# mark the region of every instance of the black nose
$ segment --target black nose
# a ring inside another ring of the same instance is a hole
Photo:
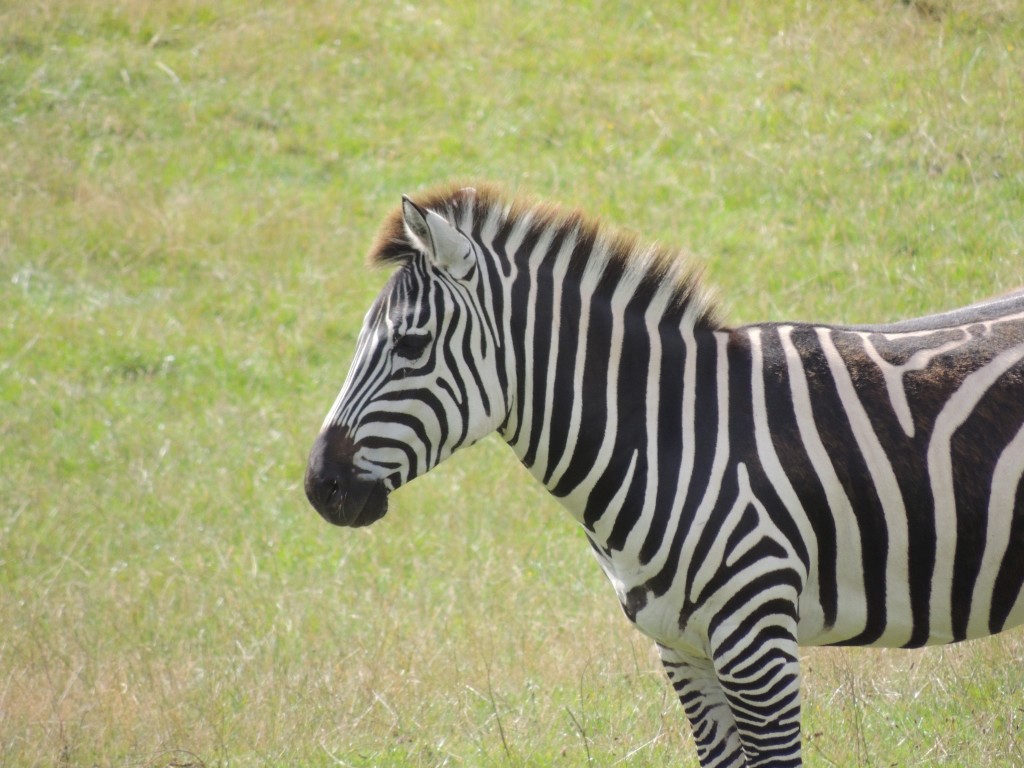
[[[323,517],[332,523],[344,525],[349,521],[343,505],[349,492],[354,472],[355,445],[347,428],[333,425],[323,431],[314,442],[308,461],[305,479],[305,489],[308,500]]]
[[[342,496],[343,496],[352,473],[352,463],[355,451],[355,447],[347,428],[332,425],[322,432],[313,444],[308,461],[305,479],[305,488],[308,500],[321,514]]]
[[[367,525],[383,516],[387,509],[387,489],[382,483],[368,479],[358,477],[353,463],[356,451],[356,447],[347,428],[333,425],[323,431],[317,438],[310,453],[305,478],[305,489],[308,500],[324,519],[336,525],[351,526]]]

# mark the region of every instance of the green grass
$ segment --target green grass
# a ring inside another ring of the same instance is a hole
[[[0,766],[695,765],[690,734],[647,641],[627,625],[577,529],[495,439],[473,448],[395,496],[389,517],[365,532],[328,528],[307,505],[300,485],[306,452],[343,379],[363,312],[386,277],[361,265],[377,224],[403,193],[452,178],[485,178],[583,208],[652,238],[700,253],[732,319],[888,320],[962,304],[1024,284],[1024,9],[1017,1],[690,3],[479,6],[465,3],[243,2],[14,2],[0,8]],[[812,651],[806,657],[806,751],[809,765],[1016,765],[1024,761],[1020,632],[960,647],[912,653]]]

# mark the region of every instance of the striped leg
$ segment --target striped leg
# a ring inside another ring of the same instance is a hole
[[[743,751],[733,714],[710,660],[681,654],[659,644],[661,658],[668,677],[682,704],[692,730],[702,768],[743,768],[745,764]]]
[[[773,623],[761,626],[760,631],[751,632],[749,628],[737,630],[719,646],[715,653],[714,668],[734,719],[748,768],[797,768],[801,765],[800,748],[800,681],[798,648],[792,629]],[[779,617],[787,624],[792,623],[790,617]]]

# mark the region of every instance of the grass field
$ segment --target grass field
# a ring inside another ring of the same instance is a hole
[[[577,206],[652,238],[699,253],[732,321],[767,319],[883,321],[965,303],[1024,284],[1024,6],[1017,0],[728,3],[710,0],[653,4],[416,2],[0,1],[0,767],[696,765],[689,731],[647,641],[628,626],[574,523],[531,480],[497,439],[473,448],[394,496],[389,516],[367,531],[331,529],[306,505],[301,483],[306,453],[346,371],[363,312],[387,276],[362,267],[377,222],[407,193],[444,180],[482,178]],[[1024,765],[1024,632],[923,652],[808,651],[805,658],[805,748],[808,764],[825,766]]]

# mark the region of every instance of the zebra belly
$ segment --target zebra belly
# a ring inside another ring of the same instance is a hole
[[[1024,567],[1024,542],[1018,529],[1023,510],[1015,510],[1013,501],[995,494],[978,527],[984,531],[984,546],[977,544],[975,557],[956,559],[956,519],[938,527],[935,551],[951,553],[936,560],[930,574],[929,589],[914,611],[906,550],[864,556],[854,535],[845,537],[850,546],[839,548],[845,554],[836,560],[838,602],[835,624],[826,626],[815,579],[811,579],[800,601],[799,641],[801,645],[867,645],[881,647],[913,647],[945,644],[983,637],[1024,624],[1024,593],[1021,589],[1021,572]],[[885,591],[874,595],[866,588],[872,567],[882,574]],[[880,628],[875,633],[870,630],[872,624]]]

